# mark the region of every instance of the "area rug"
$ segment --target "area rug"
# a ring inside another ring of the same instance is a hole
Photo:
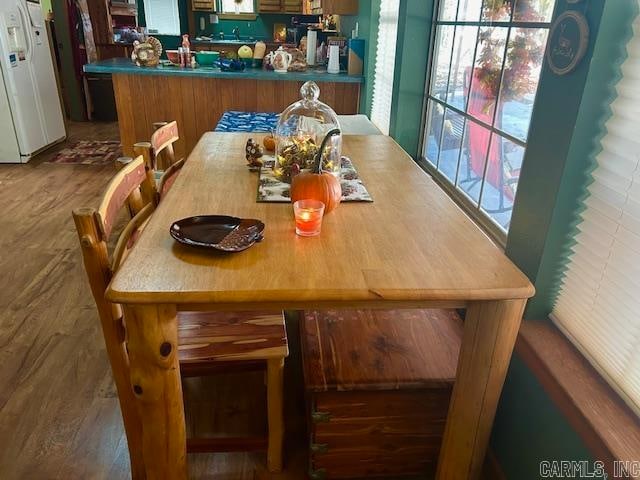
[[[83,140],[77,142],[69,147],[62,150],[55,155],[48,163],[65,164],[102,165],[113,164],[118,157],[122,156],[122,153],[120,141],[87,141]]]
[[[273,166],[275,159],[271,156],[264,156],[264,164],[260,171],[257,199],[257,202],[290,202],[290,184],[280,181],[273,173]],[[342,156],[340,178],[342,189],[342,202],[373,202],[372,198],[358,174],[350,158]]]

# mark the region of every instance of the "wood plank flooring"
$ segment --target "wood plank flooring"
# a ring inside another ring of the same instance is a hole
[[[114,170],[112,166],[62,165],[46,163],[63,144],[23,165],[0,165],[0,400],[0,479],[130,479],[127,449],[119,409],[94,305],[85,276],[71,215],[73,207],[94,205]],[[189,454],[190,478],[229,480],[272,479],[303,479],[306,465],[301,417],[303,410],[301,392],[288,393],[287,417],[290,422],[290,444],[298,447],[289,450],[287,471],[281,475],[266,474],[263,454]],[[224,376],[219,379],[223,386],[207,385],[216,394],[208,397],[208,405],[194,407],[200,423],[240,433],[261,424],[264,412],[255,406],[261,404],[264,387],[261,375],[250,378],[235,377],[235,383]],[[87,124],[70,124],[70,139],[118,140],[117,124]],[[288,384],[301,386],[298,369],[288,369]],[[238,398],[254,399],[250,401],[233,401]],[[297,338],[297,334],[291,331],[290,338]]]

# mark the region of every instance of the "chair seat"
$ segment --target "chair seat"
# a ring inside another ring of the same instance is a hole
[[[198,364],[204,362],[236,362],[259,361],[288,356],[288,346],[283,312],[178,312],[179,360],[181,364]]]

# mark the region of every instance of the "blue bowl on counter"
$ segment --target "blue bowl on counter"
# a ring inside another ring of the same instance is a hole
[[[245,62],[235,59],[222,59],[217,62],[217,64],[222,71],[244,71],[245,67]]]
[[[201,66],[214,66],[220,57],[220,53],[216,51],[199,51],[201,52],[196,52],[195,56],[196,58],[196,62]]]

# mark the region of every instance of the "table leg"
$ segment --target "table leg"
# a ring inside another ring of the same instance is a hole
[[[500,301],[472,302],[467,310],[464,326],[464,331],[455,384],[453,390],[438,466],[437,480],[457,480],[478,479],[481,472],[495,414],[498,402],[518,332],[526,300],[506,300]]]
[[[284,358],[267,360],[267,385],[268,407],[268,441],[267,464],[269,472],[274,473],[282,472],[283,462],[283,452],[282,452],[284,433],[283,404],[283,380]]]
[[[142,424],[142,451],[147,479],[187,480],[186,447],[186,430],[178,354],[178,339],[176,309],[174,305],[130,305],[124,307],[127,333],[127,346],[129,353],[131,382]]]

